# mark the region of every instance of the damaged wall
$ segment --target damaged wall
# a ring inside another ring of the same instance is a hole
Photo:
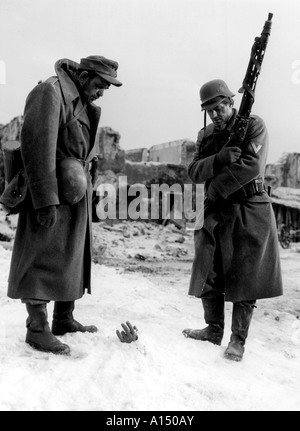
[[[187,139],[179,139],[181,140],[172,141],[165,143],[160,144],[156,144],[149,148],[149,150],[146,148],[138,148],[125,151],[125,159],[134,162],[153,162],[170,163],[184,165],[188,165],[192,161],[195,150],[195,142],[191,140]]]
[[[125,159],[133,162],[147,162],[148,160],[148,149],[146,148],[139,148],[137,149],[126,150],[125,153]]]
[[[181,140],[172,141],[165,143],[154,145],[149,149],[149,161],[157,162],[170,163],[182,165],[188,165],[192,161],[195,150],[195,142],[188,139],[179,139]]]
[[[281,187],[286,187],[298,189],[300,188],[300,153],[284,153],[278,163],[272,164],[267,164],[265,172],[265,179],[266,185],[270,185],[274,189]]]
[[[195,149],[195,143],[187,139],[183,139],[162,144],[154,145],[148,150],[146,148],[124,151],[120,145],[121,135],[110,127],[100,127],[97,134],[97,140],[99,159],[97,164],[99,177],[94,189],[94,204],[97,205],[97,187],[101,184],[112,184],[118,192],[119,182],[119,177],[127,177],[128,187],[134,184],[144,184],[149,190],[152,184],[166,184],[170,186],[174,184],[192,184],[187,174],[187,167],[192,159]],[[274,190],[278,187],[300,188],[300,153],[285,153],[280,161],[275,164],[267,164],[266,169],[266,186],[271,185]],[[0,148],[7,141],[19,141],[23,120],[23,116],[17,116],[7,125],[0,125]],[[4,175],[2,151],[0,151],[0,193],[4,188]]]
[[[96,144],[98,147],[98,171],[101,172],[110,171],[117,172],[121,172],[124,170],[125,162],[125,152],[120,146],[120,140],[121,136],[118,132],[109,127],[100,127],[97,134],[96,139]]]
[[[126,187],[127,203],[128,205],[140,195],[136,194],[130,197],[129,192],[133,185],[137,186],[142,185],[147,189],[148,209],[149,210],[148,217],[150,220],[151,205],[155,205],[159,206],[159,216],[156,222],[163,222],[165,218],[161,210],[161,201],[153,201],[152,186],[157,185],[158,187],[163,184],[166,185],[166,192],[162,191],[161,200],[169,194],[171,208],[174,203],[182,202],[182,207],[189,202],[192,204],[187,206],[178,223],[182,225],[187,221],[194,221],[194,207],[196,187],[191,181],[187,173],[187,167],[182,165],[168,163],[142,162],[132,162],[127,160],[125,164],[123,172],[115,172],[109,171],[103,172],[99,172],[98,180],[94,188],[94,210],[99,203],[99,194],[103,195],[104,185],[108,184],[113,186],[116,191],[117,203],[117,219],[119,216],[119,196],[124,197],[124,190]],[[173,185],[180,195],[176,199],[172,191]],[[94,221],[99,221],[97,212],[94,211]],[[203,196],[203,186],[199,186],[200,192]],[[130,219],[129,214],[127,219]]]
[[[23,123],[23,116],[19,116],[14,118],[11,122],[5,125],[0,125],[0,193],[2,193],[4,189],[5,182],[4,177],[3,154],[2,149],[2,145],[7,141],[20,141],[20,136],[21,130]]]

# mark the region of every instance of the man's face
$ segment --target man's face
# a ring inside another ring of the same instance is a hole
[[[217,129],[221,130],[225,128],[226,124],[231,117],[233,113],[233,108],[229,105],[231,104],[221,103],[214,108],[215,109],[207,110],[207,112],[211,120]]]
[[[94,76],[96,77],[90,78],[88,75],[82,82],[82,89],[84,97],[88,102],[92,102],[99,98],[103,96],[104,90],[108,89],[110,86],[110,84],[99,76]]]

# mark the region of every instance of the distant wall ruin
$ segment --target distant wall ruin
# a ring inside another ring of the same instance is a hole
[[[188,166],[191,161],[192,161],[195,150],[195,142],[187,139],[182,139],[180,140],[172,141],[165,143],[154,145],[149,149],[149,161],[155,162],[159,162],[170,163]]]
[[[97,153],[99,154],[98,159],[98,170],[101,172],[107,171],[120,172],[124,171],[125,161],[125,152],[120,146],[120,140],[121,136],[118,132],[109,127],[100,127],[97,134],[96,139],[96,145],[98,145]]]
[[[266,185],[270,185],[274,189],[281,187],[286,187],[298,189],[300,188],[300,153],[284,153],[278,163],[272,164],[267,164],[265,172],[265,179]]]
[[[99,184],[112,183],[117,189],[119,176],[127,176],[128,185],[140,183],[150,188],[152,184],[160,184],[164,183],[170,186],[174,184],[192,184],[187,174],[187,167],[192,160],[195,149],[195,143],[187,139],[183,139],[155,145],[148,150],[144,148],[124,151],[120,145],[121,135],[110,127],[100,127],[97,134],[97,141],[99,158],[98,165],[99,178],[94,189],[95,195]],[[286,187],[300,189],[300,153],[285,153],[277,164],[267,164],[265,172],[265,182],[274,190],[279,187]],[[0,125],[0,148],[7,141],[19,141],[24,117],[18,116],[6,125]],[[2,151],[0,151],[0,194],[4,188],[4,175]]]
[[[126,150],[125,153],[125,159],[133,162],[147,162],[148,160],[148,149],[146,148],[139,148],[137,149]]]
[[[156,144],[151,147],[147,151],[147,148],[140,148],[128,150],[125,151],[125,159],[134,162],[149,162],[168,163],[188,166],[188,164],[192,161],[195,150],[195,142],[188,139],[179,139],[181,140],[172,141],[165,143],[160,144]]]
[[[0,125],[0,194],[4,189],[5,184],[4,175],[3,156],[2,149],[2,145],[7,141],[20,141],[20,136],[21,130],[23,123],[23,116],[19,116],[14,118],[11,122],[5,125]]]

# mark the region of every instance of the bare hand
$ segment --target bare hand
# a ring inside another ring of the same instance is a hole
[[[121,326],[122,326],[124,330],[120,332],[121,331],[117,330],[116,333],[121,342],[126,343],[130,343],[137,340],[138,338],[137,334],[136,333],[137,329],[134,325],[133,327],[129,321],[127,321],[126,324],[122,323]]]

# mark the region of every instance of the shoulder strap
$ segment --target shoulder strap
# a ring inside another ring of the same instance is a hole
[[[210,123],[209,126],[208,124],[204,130],[204,137],[206,138],[212,134],[213,132],[214,127],[213,123]]]
[[[46,80],[44,82],[46,82],[52,84],[52,85],[56,83],[58,81],[58,77],[57,76],[53,76],[51,77],[50,77]],[[41,81],[39,82],[43,82],[44,81]]]

